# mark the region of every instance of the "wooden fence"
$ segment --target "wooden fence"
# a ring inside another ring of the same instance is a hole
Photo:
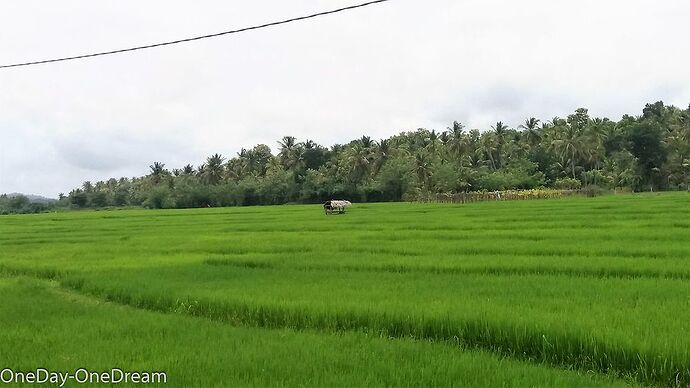
[[[522,200],[551,199],[568,197],[580,195],[585,195],[579,190],[545,190],[515,190],[505,191],[483,192],[452,193],[432,194],[424,196],[419,200],[422,202],[447,203],[469,203],[489,201]]]

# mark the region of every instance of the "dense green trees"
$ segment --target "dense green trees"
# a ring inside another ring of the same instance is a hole
[[[60,204],[54,201],[33,201],[29,198],[20,194],[11,194],[13,195],[2,194],[0,197],[0,215],[19,213],[40,213],[54,208]],[[66,198],[60,198],[63,200],[62,205],[66,205],[68,203]]]
[[[488,190],[527,189],[538,187],[579,188],[592,185],[614,190],[686,190],[690,185],[690,107],[684,110],[658,102],[646,105],[640,117],[624,116],[619,122],[590,117],[587,109],[579,109],[564,119],[557,117],[545,122],[531,116],[515,130],[499,120],[490,130],[467,129],[457,121],[443,131],[420,129],[376,141],[367,136],[327,148],[310,140],[300,141],[292,136],[286,136],[277,142],[279,154],[273,155],[270,148],[263,144],[241,151],[229,160],[217,153],[196,168],[190,165],[170,171],[162,163],[154,162],[147,177],[113,179],[95,184],[87,182],[70,193],[66,200],[74,207],[131,206],[166,207],[196,207],[317,202],[333,198],[345,198],[356,201],[394,201],[424,197],[430,194]]]

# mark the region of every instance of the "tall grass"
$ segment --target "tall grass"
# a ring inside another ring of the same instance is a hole
[[[665,385],[688,382],[690,360],[684,322],[673,318],[673,313],[685,309],[690,287],[671,281],[638,279],[632,285],[630,280],[610,279],[608,284],[600,285],[601,279],[571,279],[567,277],[521,276],[434,277],[428,280],[414,278],[422,275],[391,275],[351,273],[303,273],[252,268],[211,274],[202,268],[189,267],[153,271],[147,274],[118,273],[65,280],[66,285],[84,293],[142,309],[188,314],[236,324],[273,328],[316,329],[330,332],[359,331],[384,337],[425,339],[488,349],[505,355],[564,366],[633,376],[640,381]],[[625,300],[624,295],[649,294]],[[163,280],[153,280],[157,271]],[[453,288],[454,282],[463,284]],[[674,298],[672,292],[682,294]],[[541,298],[540,305],[533,304]]]
[[[609,377],[552,369],[548,367],[498,358],[486,352],[458,350],[452,347],[420,341],[398,340],[393,341],[355,333],[328,335],[310,331],[274,330],[234,327],[197,318],[143,311],[101,302],[57,288],[53,283],[20,278],[0,280],[0,365],[21,370],[29,370],[41,367],[70,372],[79,367],[105,371],[116,366],[126,370],[146,370],[165,371],[168,375],[167,386],[177,387],[244,386],[452,386],[621,386],[625,384]]]
[[[501,355],[584,370],[612,372],[648,383],[664,385],[690,385],[690,339],[686,337],[690,298],[690,242],[687,238],[690,194],[679,193],[659,195],[635,195],[462,205],[414,204],[360,204],[344,217],[324,217],[317,206],[302,206],[158,211],[88,212],[0,217],[0,271],[51,278],[76,291],[134,307],[161,312],[187,314],[235,324],[271,328],[313,329],[330,332],[362,332],[390,338],[415,338],[490,350]]]

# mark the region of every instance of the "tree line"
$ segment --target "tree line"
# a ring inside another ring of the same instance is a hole
[[[278,143],[279,151],[275,156],[268,145],[262,144],[244,149],[229,159],[220,154],[210,155],[202,165],[169,169],[161,162],[151,164],[149,174],[142,177],[111,179],[94,183],[87,181],[67,195],[60,194],[59,206],[82,208],[98,208],[112,206],[143,206],[151,208],[178,208],[306,203],[313,203],[338,198],[354,201],[390,201],[413,200],[435,194],[537,188],[542,187],[564,189],[596,188],[635,191],[664,190],[687,190],[690,186],[690,106],[684,110],[658,102],[646,105],[639,116],[624,115],[620,121],[590,117],[587,109],[581,108],[564,118],[556,117],[546,121],[530,117],[514,129],[501,121],[484,131],[468,129],[458,121],[441,131],[420,128],[377,141],[367,136],[327,148],[310,140],[298,141],[294,136],[285,136]]]

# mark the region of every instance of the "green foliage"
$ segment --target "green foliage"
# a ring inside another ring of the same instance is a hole
[[[514,183],[512,174],[504,172],[493,172],[483,176],[478,179],[479,190],[498,191],[505,190],[512,187],[513,182]]]
[[[688,193],[607,195],[595,198],[567,198],[551,201],[484,202],[467,206],[397,203],[357,204],[343,217],[325,217],[319,205],[151,211],[138,210],[65,212],[27,217],[11,216],[0,222],[0,271],[3,275],[48,278],[53,282],[32,283],[28,288],[0,285],[0,339],[6,363],[71,367],[121,361],[126,365],[167,367],[204,387],[217,385],[197,372],[181,372],[187,361],[214,368],[263,348],[261,338],[274,345],[261,351],[263,372],[278,378],[265,363],[310,376],[353,370],[342,366],[343,358],[336,358],[337,367],[322,358],[348,351],[340,340],[357,336],[369,339],[350,358],[389,347],[399,367],[381,365],[378,355],[358,366],[365,374],[386,371],[386,384],[396,385],[402,372],[412,385],[450,381],[460,364],[448,364],[463,354],[459,347],[482,350],[529,368],[564,367],[592,376],[597,371],[624,376],[652,386],[687,386],[690,379],[690,342],[685,315],[690,294]],[[299,369],[310,352],[307,338],[328,340],[333,353],[319,347],[309,368]],[[272,356],[281,342],[286,330],[298,330],[291,350]],[[402,368],[423,356],[447,368]],[[498,375],[503,377],[486,383],[492,386],[510,386],[514,375]],[[231,193],[236,187],[217,185],[212,188]],[[53,286],[57,299],[46,295],[44,288]],[[87,302],[94,310],[69,308]],[[518,385],[542,386],[542,380]],[[533,376],[530,368],[522,376]]]
[[[554,183],[554,187],[558,189],[565,190],[575,190],[580,189],[582,185],[580,181],[576,179],[565,177],[567,178],[561,178],[557,179]]]
[[[0,279],[0,341],[3,345],[3,364],[13,367],[39,365],[54,371],[72,371],[80,367],[95,370],[108,370],[114,366],[130,371],[148,369],[167,372],[167,383],[156,386],[183,387],[213,387],[230,386],[283,387],[316,386],[330,387],[393,386],[459,386],[485,387],[508,386],[552,386],[625,387],[625,382],[609,377],[556,369],[498,357],[485,352],[413,340],[391,340],[361,333],[341,333],[336,335],[287,329],[269,330],[259,327],[236,327],[187,316],[199,305],[180,300],[175,313],[165,314],[120,306],[84,296],[46,281],[18,277]]]
[[[602,195],[606,193],[606,190],[599,186],[595,185],[587,185],[581,189],[581,192],[585,194],[588,197],[596,197]]]
[[[98,191],[90,194],[89,202],[93,208],[94,207],[98,208],[100,207],[104,207],[108,205],[108,197],[106,193],[102,191]]]
[[[88,195],[84,192],[79,189],[76,189],[70,193],[69,196],[69,200],[71,204],[78,208],[82,208],[86,207],[89,201],[88,200]]]
[[[0,215],[24,213],[38,213],[53,209],[58,205],[55,203],[33,202],[27,197],[22,194],[10,196],[2,194],[4,195],[0,195]]]
[[[148,196],[145,202],[144,201],[144,206],[149,208],[156,209],[161,209],[168,208],[172,207],[173,203],[171,199],[170,192],[166,187],[162,187],[158,186],[153,188],[149,191]]]
[[[592,185],[615,191],[690,190],[690,108],[683,110],[657,102],[646,105],[639,117],[627,115],[617,122],[604,118],[592,118],[586,108],[580,108],[564,119],[556,117],[546,122],[532,117],[515,129],[500,121],[485,131],[474,129],[466,131],[464,125],[456,121],[443,132],[421,128],[376,141],[367,136],[327,148],[310,140],[300,141],[291,135],[278,141],[279,151],[275,156],[267,145],[261,144],[240,151],[232,159],[215,153],[199,167],[189,165],[169,171],[163,162],[153,162],[150,166],[150,174],[144,177],[112,179],[97,183],[86,182],[71,192],[61,205],[74,208],[122,206],[173,207],[177,208],[323,202],[328,199],[343,198],[361,202],[415,200],[437,194],[455,194],[464,192],[527,189],[540,187],[557,188],[576,188]],[[0,212],[18,212],[4,206]],[[21,211],[34,211],[32,207],[20,207]]]
[[[537,164],[527,161],[514,162],[503,170],[489,173],[479,178],[478,183],[479,189],[490,191],[499,191],[511,189],[532,189],[544,185],[544,174],[537,170]]]
[[[662,128],[659,124],[651,121],[647,121],[639,123],[635,123],[628,128],[629,138],[631,145],[630,151],[638,161],[638,174],[647,187],[652,188],[661,186],[662,178],[662,169],[667,158],[667,153],[663,143]]]
[[[388,160],[379,171],[378,188],[381,192],[384,198],[394,201],[401,201],[405,195],[409,193],[413,186],[415,178],[413,173],[414,165],[408,158],[402,157]]]

